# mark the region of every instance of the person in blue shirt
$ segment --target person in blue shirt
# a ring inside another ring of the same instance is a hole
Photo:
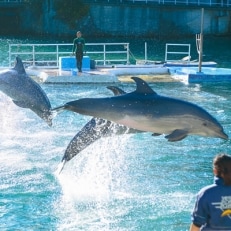
[[[76,34],[76,38],[73,41],[73,45],[72,52],[73,56],[75,52],[76,60],[76,64],[77,68],[80,73],[82,72],[82,63],[84,48],[85,44],[85,40],[86,39],[82,38],[82,34],[79,30]]]
[[[196,200],[195,206],[191,216],[192,223],[189,230],[192,231],[208,231],[231,230],[231,156],[224,154],[218,154],[213,160],[214,183],[201,189],[197,195]]]

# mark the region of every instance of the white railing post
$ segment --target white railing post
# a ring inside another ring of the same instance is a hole
[[[129,58],[130,56],[129,55],[130,47],[129,49],[129,44],[128,42],[126,46],[127,50],[127,64],[130,64]]]
[[[103,62],[105,66],[106,64],[106,44],[104,44],[103,49],[103,58],[104,56]]]
[[[32,50],[33,62],[33,66],[35,66],[35,45],[32,45]]]
[[[9,44],[9,68],[11,65],[11,44]]]
[[[167,57],[168,49],[168,44],[166,44],[165,47],[165,61],[167,61]]]
[[[147,61],[147,42],[145,42],[145,64]]]
[[[56,65],[58,68],[59,64],[59,47],[57,43],[56,48]]]

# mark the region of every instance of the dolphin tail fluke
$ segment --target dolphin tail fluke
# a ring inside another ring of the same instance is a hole
[[[57,116],[57,114],[62,113],[65,109],[66,108],[65,105],[64,105],[51,109],[52,117],[53,118]]]
[[[67,161],[64,159],[58,166],[56,171],[54,171],[58,174],[60,174],[64,167]]]

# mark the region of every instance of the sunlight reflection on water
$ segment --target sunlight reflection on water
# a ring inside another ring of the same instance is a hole
[[[120,230],[132,231],[161,230],[187,230],[190,222],[190,214],[194,201],[195,193],[204,185],[212,182],[211,160],[214,155],[221,151],[230,152],[230,141],[196,136],[190,136],[182,141],[173,143],[167,142],[163,136],[154,137],[149,133],[118,136],[101,139],[84,150],[66,165],[61,175],[54,174],[70,140],[90,118],[70,112],[66,112],[55,117],[51,128],[31,111],[15,106],[8,97],[1,95],[0,105],[2,109],[0,113],[1,124],[0,149],[1,160],[0,167],[0,182],[1,192],[0,201],[2,214],[0,228],[4,230],[29,230],[32,226],[37,230],[45,228],[49,230],[93,230]],[[231,125],[231,110],[229,102],[231,97],[228,93],[231,89],[229,85],[215,86],[220,90],[218,91],[211,85],[192,85],[186,86],[180,83],[164,84],[150,84],[160,94],[180,98],[191,101],[205,108],[215,116],[223,125],[225,130],[230,135]],[[112,96],[104,85],[98,85],[96,90],[90,85],[42,85],[49,97],[54,107],[74,99],[85,97]],[[128,92],[135,89],[135,84],[122,84],[121,87]]]

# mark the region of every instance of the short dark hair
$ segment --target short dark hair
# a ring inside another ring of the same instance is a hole
[[[225,185],[231,185],[231,156],[223,153],[221,153],[216,156],[215,157],[213,161],[213,166],[217,171],[217,176],[223,178],[224,180]]]

